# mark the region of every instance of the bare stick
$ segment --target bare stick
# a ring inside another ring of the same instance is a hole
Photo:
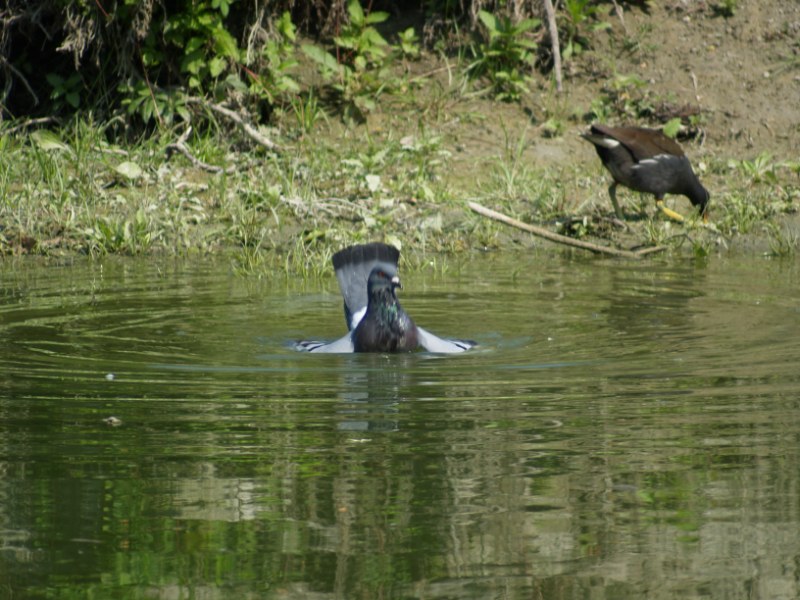
[[[628,32],[624,19],[622,7],[618,4],[616,0],[612,0],[613,6],[614,4],[614,9],[622,25],[624,31],[627,36]]]
[[[536,226],[524,223],[518,220],[473,202],[469,202],[468,206],[474,211],[484,216],[491,218],[554,242],[590,251],[595,253],[621,257],[638,259],[647,254],[664,250],[663,246],[647,248],[634,252],[595,244],[567,237]]]
[[[236,166],[232,165],[224,169],[218,166],[206,163],[200,160],[193,155],[185,143],[192,131],[192,127],[189,125],[176,142],[167,145],[166,149],[168,152],[177,151],[184,155],[194,166],[205,171],[217,174],[222,172],[230,174],[236,171]]]
[[[194,166],[205,171],[217,174],[224,172],[229,174],[235,172],[235,166],[230,166],[224,169],[221,167],[205,163],[194,156],[183,142],[179,141],[168,145],[167,146],[167,151],[177,151],[184,155],[192,164]]]
[[[11,62],[4,57],[0,55],[0,64],[11,71],[17,76],[32,97],[33,105],[38,105],[39,101],[37,96],[27,79]],[[10,89],[11,84],[10,77],[6,89]],[[2,24],[5,26],[8,25],[8,21]]]
[[[241,126],[245,133],[253,140],[270,150],[276,151],[280,149],[278,145],[263,135],[253,126],[242,118],[239,114],[234,111],[217,104],[208,103],[207,106],[214,111],[228,118]]]
[[[562,92],[562,79],[561,60],[559,39],[554,8],[551,0],[544,0],[544,5],[547,17],[548,25],[548,31],[551,42],[554,61],[554,69],[556,81],[556,88],[558,92]]]
[[[5,134],[11,134],[15,133],[20,130],[25,129],[31,126],[45,124],[55,122],[55,119],[51,117],[41,117],[43,118],[29,119],[6,130]]]

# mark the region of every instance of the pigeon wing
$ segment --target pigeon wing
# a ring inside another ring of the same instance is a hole
[[[416,328],[419,345],[429,352],[436,353],[456,353],[463,352],[475,346],[476,342],[469,340],[459,340],[443,339],[428,331],[418,326]]]

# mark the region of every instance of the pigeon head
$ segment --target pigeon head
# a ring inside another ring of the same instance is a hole
[[[367,286],[368,296],[370,300],[396,300],[396,294],[395,289],[402,288],[397,272],[385,266],[376,266],[370,273],[367,282]]]

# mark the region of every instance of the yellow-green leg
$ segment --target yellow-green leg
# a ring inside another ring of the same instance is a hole
[[[625,219],[624,215],[620,207],[616,197],[616,191],[617,183],[615,182],[610,185],[608,189],[614,210],[616,215],[619,220],[624,221]]]
[[[657,207],[660,209],[665,216],[679,222],[684,222],[685,220],[683,216],[665,206],[662,199],[657,199],[656,202]]]

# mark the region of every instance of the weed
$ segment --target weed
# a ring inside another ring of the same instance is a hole
[[[652,54],[658,48],[657,44],[651,42],[653,30],[653,24],[644,24],[639,28],[635,34],[626,36],[622,42],[622,51],[630,54],[643,55]]]
[[[564,0],[564,10],[561,14],[561,27],[563,31],[564,47],[562,51],[562,59],[567,60],[579,54],[590,45],[588,28],[591,32],[610,28],[610,24],[606,22],[596,22],[588,27],[588,23],[594,19],[600,7],[594,4],[594,0]]]
[[[662,132],[668,137],[673,139],[677,136],[680,131],[682,123],[680,118],[676,117],[664,124],[662,128]]]
[[[420,49],[419,45],[420,41],[413,27],[410,27],[398,34],[398,49],[401,55],[405,59],[417,59],[420,55]]]
[[[97,218],[93,226],[86,230],[89,253],[94,254],[107,254],[111,253],[138,254],[143,253],[149,249],[153,240],[148,220],[143,210],[139,209],[131,218],[115,217],[106,216]],[[125,199],[118,198],[119,204],[125,204]]]
[[[276,34],[264,44],[261,54],[263,64],[258,74],[247,70],[252,80],[251,90],[267,100],[271,104],[275,104],[279,98],[288,96],[291,101],[300,91],[300,86],[291,74],[296,67],[298,63],[294,58],[296,35],[295,27],[292,22],[290,13],[286,11],[275,23]]]
[[[664,244],[668,238],[670,233],[669,223],[664,223],[660,221],[648,219],[644,223],[644,231],[646,242],[650,245],[656,246]]]
[[[365,14],[358,0],[351,0],[348,4],[349,22],[334,39],[338,58],[318,46],[307,44],[302,46],[302,51],[316,63],[321,76],[330,84],[337,97],[342,109],[342,114],[346,121],[363,122],[367,114],[376,108],[376,100],[385,89],[394,83],[386,64],[388,43],[373,26],[388,19],[388,13],[378,11]]]
[[[524,19],[515,24],[509,17],[500,17],[481,10],[478,15],[486,30],[487,39],[473,49],[474,60],[466,69],[472,78],[487,76],[497,99],[507,101],[517,101],[529,91],[527,86],[535,60],[536,42],[528,37],[533,30],[539,27],[540,19]]]
[[[616,74],[613,78],[604,84],[602,95],[592,101],[590,110],[594,120],[602,122],[614,119],[627,120],[634,120],[647,114],[652,114],[653,108],[648,98],[645,81],[635,75]]]
[[[324,110],[320,105],[312,89],[308,94],[295,96],[289,101],[296,119],[297,127],[303,135],[310,133],[320,119],[327,120],[327,116]]]
[[[718,0],[710,5],[715,15],[727,18],[733,17],[738,7],[738,0]]]
[[[154,88],[145,81],[138,81],[133,84],[121,84],[119,90],[123,95],[122,105],[129,115],[138,115],[145,124],[154,120],[160,125],[169,125],[179,117],[183,120],[188,122],[190,118],[185,99],[185,93],[178,91],[170,91]]]
[[[770,255],[774,257],[794,257],[800,245],[800,236],[794,231],[782,227],[775,223],[768,223],[763,226],[767,234],[770,248]]]
[[[546,137],[554,138],[563,136],[566,129],[566,124],[563,120],[556,118],[549,118],[542,125],[542,129],[545,136]]]
[[[52,88],[50,97],[53,101],[53,108],[57,113],[64,107],[63,103],[65,102],[74,109],[80,108],[81,100],[81,91],[83,87],[83,83],[79,73],[73,73],[67,79],[56,73],[47,73],[46,79]]]
[[[778,179],[776,172],[777,165],[772,161],[772,155],[765,150],[752,160],[737,160],[733,159],[729,161],[729,168],[738,170],[743,175],[750,179],[751,184],[766,183],[773,184],[777,183]]]
[[[772,213],[768,205],[752,195],[733,194],[725,198],[719,204],[722,213],[717,224],[723,232],[737,233],[741,234],[750,232],[756,224]]]

